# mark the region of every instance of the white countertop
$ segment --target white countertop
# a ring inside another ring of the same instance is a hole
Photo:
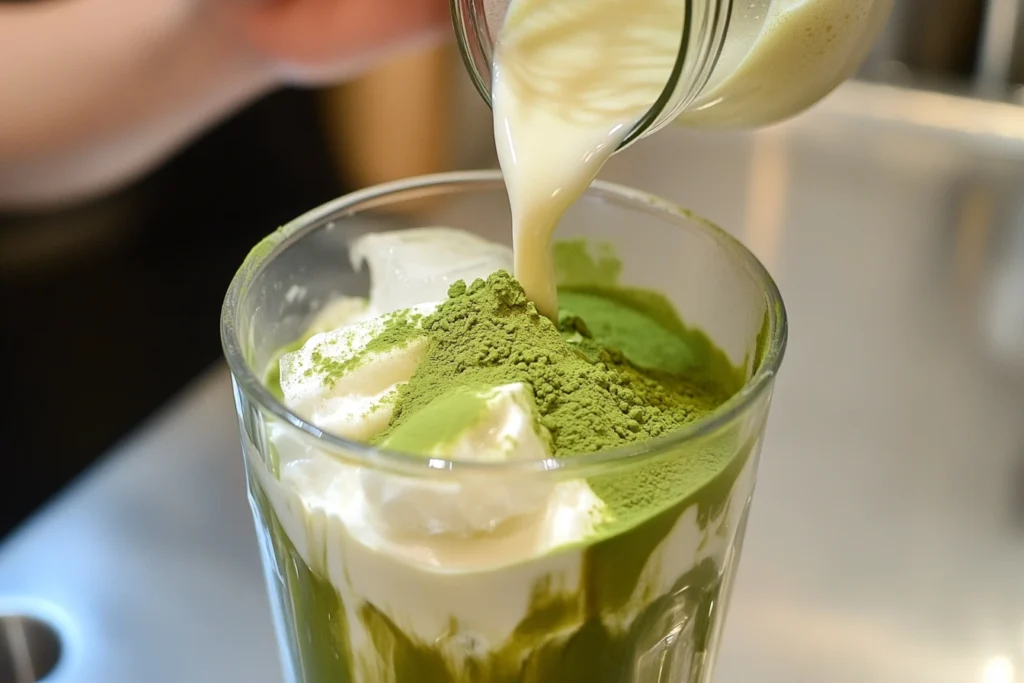
[[[776,391],[749,530],[718,673],[721,683],[1007,683],[1024,681],[1024,197],[1015,205],[1024,181],[1024,110],[850,84],[809,115],[757,135],[702,134],[669,129],[615,159],[603,176],[677,200],[737,233],[763,259],[778,281],[791,316],[790,343]],[[24,611],[57,621],[66,650],[51,683],[281,682],[281,675],[245,488],[229,380],[217,366],[0,547],[0,612]]]

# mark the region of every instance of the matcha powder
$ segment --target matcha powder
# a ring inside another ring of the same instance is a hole
[[[558,327],[539,313],[510,274],[502,270],[467,286],[462,280],[450,286],[449,298],[421,322],[429,340],[425,357],[411,380],[400,388],[391,425],[373,441],[380,444],[409,417],[457,387],[469,385],[495,386],[521,381],[532,388],[541,424],[550,432],[555,457],[592,452],[657,437],[701,416],[724,400],[725,394],[708,388],[709,384],[662,370],[638,368],[616,349],[606,347],[590,333],[584,318],[563,314]],[[616,336],[628,335],[629,330],[616,330]]]

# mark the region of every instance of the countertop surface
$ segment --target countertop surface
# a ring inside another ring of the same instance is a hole
[[[791,316],[790,344],[777,387],[748,534],[717,676],[722,683],[954,683],[1011,683],[1024,680],[1024,204],[1015,196],[1024,182],[1024,109],[851,83],[803,118],[756,134],[717,134],[668,129],[614,159],[602,176],[677,200],[731,230],[754,250],[777,279]],[[280,682],[282,678],[248,505],[229,380],[223,367],[214,368],[0,546],[0,613],[34,615],[57,627],[63,655],[47,683]]]

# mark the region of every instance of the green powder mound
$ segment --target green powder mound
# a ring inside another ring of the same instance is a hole
[[[485,281],[457,282],[449,289],[449,298],[421,322],[429,341],[425,357],[410,381],[399,389],[392,423],[373,443],[384,443],[415,415],[458,386],[494,386],[522,381],[532,387],[541,425],[549,431],[554,457],[595,452],[661,436],[704,415],[727,398],[727,390],[663,368],[645,368],[632,363],[624,353],[596,341],[584,316],[564,318],[562,331],[539,313],[510,274],[499,270]]]

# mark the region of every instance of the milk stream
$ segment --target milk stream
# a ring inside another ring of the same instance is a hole
[[[684,25],[683,0],[513,0],[496,46],[492,87],[495,141],[510,200],[512,214],[515,275],[544,316],[555,319],[557,310],[551,243],[561,216],[584,192],[633,127],[658,100],[673,70]],[[893,0],[758,0],[739,4],[719,63],[706,86],[679,118],[686,125],[707,127],[750,126],[772,123],[808,108],[853,73],[862,61],[889,14]]]

